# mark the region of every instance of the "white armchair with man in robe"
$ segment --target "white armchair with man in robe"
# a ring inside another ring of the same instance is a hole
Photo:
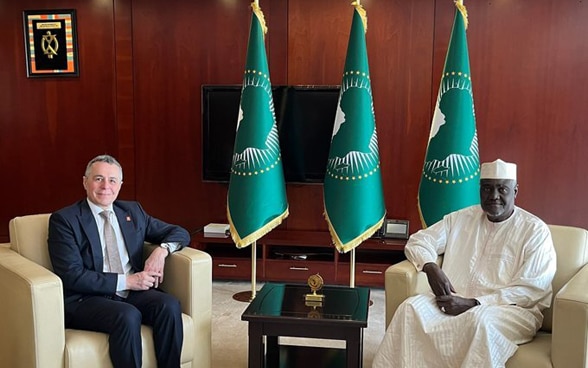
[[[432,293],[416,295],[406,300],[397,308],[374,360],[373,368],[407,367],[486,367],[491,368],[504,367],[508,358],[514,354],[518,345],[532,340],[543,321],[542,310],[550,306],[552,295],[551,285],[556,269],[556,256],[549,228],[542,220],[514,204],[518,189],[515,164],[497,161],[482,164],[480,180],[480,204],[447,214],[441,221],[412,235],[405,246],[405,255],[416,269],[425,273]],[[443,263],[440,267],[436,262],[439,255],[443,255]]]

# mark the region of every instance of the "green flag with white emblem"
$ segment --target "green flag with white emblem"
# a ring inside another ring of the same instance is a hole
[[[227,202],[227,213],[231,235],[237,247],[242,248],[254,242],[280,224],[288,215],[288,209],[278,133],[276,122],[269,71],[264,42],[266,29],[263,14],[257,3],[252,3],[253,12],[241,96]]]
[[[419,190],[418,201],[419,210],[423,227],[429,226],[440,220],[448,213],[479,203],[479,185],[480,165],[473,96],[466,32],[467,24],[467,13],[462,0],[458,0],[451,37],[449,44],[432,122]]]
[[[386,213],[383,192],[379,153],[365,35],[367,24],[365,10],[358,4],[354,3],[355,7],[352,23],[340,93],[331,142],[324,184],[324,199],[325,215],[333,241],[339,252],[346,252],[355,248],[381,227]]]

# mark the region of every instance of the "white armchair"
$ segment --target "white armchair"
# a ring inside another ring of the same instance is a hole
[[[93,368],[112,367],[108,351],[108,335],[101,333],[64,328],[63,288],[60,278],[53,273],[48,253],[47,238],[49,214],[15,217],[9,223],[10,248],[0,246],[0,295],[3,300],[0,304],[0,361],[2,366],[14,368],[76,367]],[[198,367],[207,368],[211,365],[212,260],[208,254],[192,248],[185,248],[170,255],[166,262],[164,290],[180,299],[183,314],[184,336],[181,358],[182,368]],[[144,325],[142,329],[143,347],[143,367],[156,367],[151,328]],[[146,244],[146,254],[153,250],[154,246]]]
[[[588,265],[588,231],[580,228],[564,226],[549,225],[557,256],[557,270],[552,284],[554,296],[550,308],[543,311],[544,317],[543,325],[531,342],[521,345],[515,354],[507,361],[506,368],[541,368],[546,367],[565,368],[588,367]],[[403,261],[388,268],[385,274],[386,326],[390,323],[393,315],[398,307],[407,297],[430,290],[425,274],[417,271],[409,261]],[[437,262],[442,262],[441,256]]]

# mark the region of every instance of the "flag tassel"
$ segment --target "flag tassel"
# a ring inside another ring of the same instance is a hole
[[[455,3],[455,4],[457,8],[460,12],[463,18],[464,22],[464,26],[467,31],[468,25],[468,15],[467,10],[464,4],[463,5],[463,0],[456,0]]]
[[[262,237],[268,233],[276,227],[281,224],[283,220],[289,216],[289,208],[287,207],[285,211],[280,215],[275,218],[256,231],[248,235],[244,238],[240,237],[235,227],[229,208],[227,210],[227,216],[229,221],[230,229],[230,233],[233,240],[237,248],[242,248],[247,246],[256,240]]]
[[[356,9],[360,16],[364,27],[364,32],[367,33],[367,13],[360,3],[360,1],[358,0],[359,1],[355,1],[350,5],[353,5]]]
[[[334,242],[335,247],[337,248],[339,252],[344,253],[356,247],[366,240],[370,238],[376,231],[382,227],[385,217],[385,212],[383,217],[379,221],[353,240],[347,243],[343,244],[332,224],[326,211],[323,214],[328,224],[329,231]]]
[[[265,20],[264,15],[257,1],[256,1],[251,4],[254,13],[257,17],[259,20],[263,33],[264,37],[268,30]]]

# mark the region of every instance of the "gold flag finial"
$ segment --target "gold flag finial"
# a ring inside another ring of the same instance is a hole
[[[268,29],[265,22],[264,15],[257,1],[254,1],[251,5],[252,8],[254,13],[258,18],[260,22],[261,26],[264,35],[264,37],[268,30]]]
[[[352,2],[352,4],[350,5],[354,6],[360,15],[364,26],[364,32],[367,33],[367,14],[365,10],[360,3],[360,1],[359,0]]]
[[[467,10],[464,4],[463,5],[463,0],[455,0],[455,5],[462,15],[464,20],[464,26],[467,31],[468,23],[468,17]]]

